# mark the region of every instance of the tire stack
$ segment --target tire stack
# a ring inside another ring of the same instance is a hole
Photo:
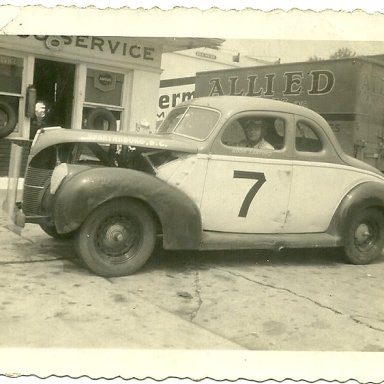
[[[17,122],[17,114],[13,107],[7,102],[5,101],[0,100],[0,138],[6,137],[7,136],[11,133],[12,133],[16,126]]]

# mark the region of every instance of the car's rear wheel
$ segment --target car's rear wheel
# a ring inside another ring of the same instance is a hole
[[[156,227],[153,216],[143,203],[131,200],[118,199],[106,203],[99,207],[89,215],[77,233],[75,239],[75,245],[79,255],[86,265],[96,274],[107,277],[125,276],[133,273],[143,266],[153,251],[156,239]]]
[[[347,226],[344,249],[348,260],[353,264],[367,264],[373,261],[382,255],[384,247],[384,213],[380,210],[376,208],[367,208],[356,213],[349,222]]]

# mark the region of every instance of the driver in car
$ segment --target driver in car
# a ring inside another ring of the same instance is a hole
[[[245,136],[247,140],[243,142],[239,145],[251,148],[269,150],[274,150],[274,147],[267,141],[264,138],[267,128],[263,120],[256,120],[252,119],[245,122],[244,131]]]

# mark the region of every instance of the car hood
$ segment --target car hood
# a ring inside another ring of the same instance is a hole
[[[30,153],[33,156],[45,148],[56,144],[67,143],[89,143],[106,144],[125,145],[137,147],[191,153],[197,153],[198,149],[197,143],[190,141],[178,139],[170,135],[144,134],[139,134],[127,132],[102,131],[96,130],[65,129],[60,127],[50,127],[39,130],[32,145]]]

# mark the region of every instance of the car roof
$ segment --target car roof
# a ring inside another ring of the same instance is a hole
[[[272,111],[278,111],[303,115],[316,119],[319,115],[315,112],[307,108],[288,102],[264,98],[259,97],[241,96],[209,96],[207,97],[201,97],[190,100],[180,104],[180,106],[187,105],[192,105],[209,107],[217,109],[226,115],[230,115],[247,110]]]
[[[320,126],[338,155],[343,162],[358,168],[365,169],[372,172],[380,173],[369,165],[345,154],[341,146],[331,128],[325,119],[316,112],[308,108],[288,102],[258,97],[240,96],[209,96],[191,99],[178,105],[185,106],[190,105],[213,108],[219,110],[225,120],[231,116],[241,112],[252,111],[280,112],[292,114],[305,117],[314,121]]]
[[[339,152],[341,149],[340,145],[335,137],[333,132],[326,120],[316,112],[308,108],[289,102],[277,100],[258,97],[242,96],[209,96],[192,99],[178,105],[180,106],[186,106],[188,105],[212,108],[219,110],[223,118],[227,119],[238,113],[250,111],[267,112],[280,112],[292,114],[305,117],[314,121],[319,125],[320,125]]]

